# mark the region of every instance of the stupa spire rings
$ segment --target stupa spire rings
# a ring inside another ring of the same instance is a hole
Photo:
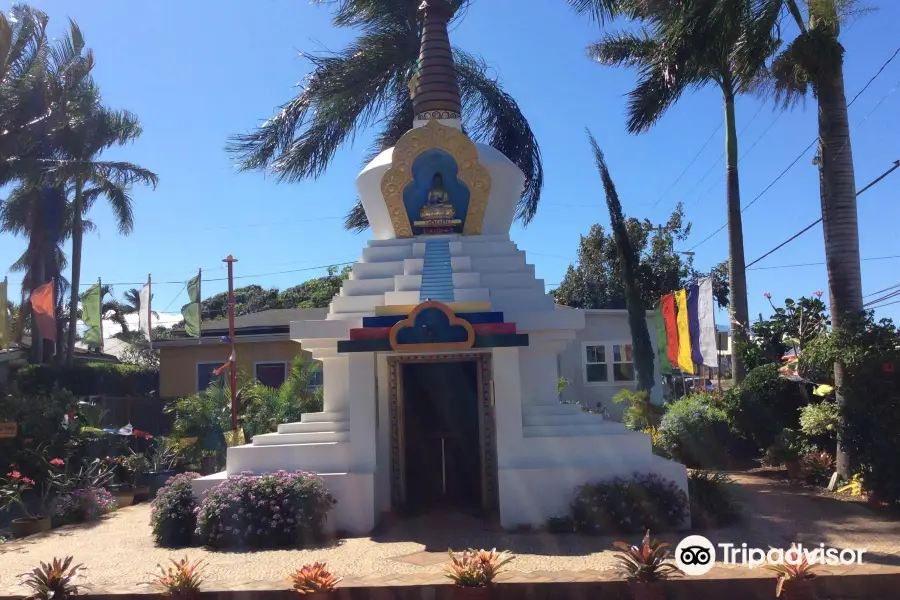
[[[419,11],[423,24],[418,69],[413,97],[414,119],[419,126],[433,119],[444,121],[459,121],[461,117],[461,97],[448,32],[448,23],[454,12],[454,6],[447,0],[424,0],[420,6]]]

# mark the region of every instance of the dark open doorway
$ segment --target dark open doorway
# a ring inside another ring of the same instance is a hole
[[[414,513],[433,508],[447,508],[478,512],[482,505],[481,442],[478,395],[478,364],[474,361],[407,363],[402,365],[403,403],[403,418],[406,508]]]

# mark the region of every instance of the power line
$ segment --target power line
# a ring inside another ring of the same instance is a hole
[[[651,209],[655,208],[671,191],[683,177],[690,168],[696,161],[705,149],[709,143],[722,127],[725,121],[723,119],[701,147],[681,173],[669,187],[665,191],[656,202],[652,205]]]
[[[764,267],[747,268],[746,270],[768,270],[785,268],[789,268],[826,265],[824,261],[822,262],[815,262],[784,265],[779,265]],[[884,256],[864,258],[860,259],[862,261],[889,260],[887,259],[900,259],[900,255],[892,255],[890,256]]]
[[[863,296],[863,298],[865,298],[878,294],[900,287],[900,283],[893,285],[883,289]]]
[[[868,307],[873,310],[877,309],[896,304],[900,303],[900,299],[895,301],[891,302],[877,306]]]
[[[755,203],[785,175],[806,153],[809,149],[819,141],[818,135],[767,187],[750,202],[745,206],[740,209],[742,214],[751,206]],[[847,105],[848,110],[855,102],[895,58],[900,52],[900,46],[897,49],[859,91]],[[700,242],[688,250],[692,251],[709,240],[727,227],[727,222]],[[857,126],[866,120],[883,101],[883,98],[870,113]],[[837,156],[844,150],[849,142],[849,138],[844,146],[839,150]],[[893,93],[893,90],[887,94]]]
[[[898,296],[900,296],[900,290],[892,292],[881,297],[877,299],[864,303],[863,307],[866,308],[870,307],[875,304],[882,302],[885,300]]]
[[[748,269],[753,265],[759,262],[773,253],[786,245],[816,225],[822,222],[823,219],[821,217],[810,224],[783,242],[750,263],[744,268]],[[858,197],[866,191],[878,183],[894,171],[900,167],[900,160],[895,160],[893,166],[887,170],[857,192],[855,197]]]

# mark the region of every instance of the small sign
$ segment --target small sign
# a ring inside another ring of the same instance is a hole
[[[16,437],[17,431],[17,422],[0,422],[0,439],[5,438],[12,438]]]

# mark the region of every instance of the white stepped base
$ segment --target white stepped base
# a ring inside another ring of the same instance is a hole
[[[350,438],[349,429],[344,431],[315,431],[292,433],[274,433],[258,435],[254,436],[252,442],[254,447],[284,445],[291,445],[295,444],[300,445],[315,444],[335,442],[347,442]]]
[[[345,413],[339,412],[318,412],[314,413],[304,413],[300,416],[303,423],[320,422],[335,422],[344,421],[346,417]]]
[[[277,430],[277,434],[303,433],[349,431],[349,421],[311,421],[309,422],[302,422],[279,424]]]
[[[529,425],[523,426],[523,437],[527,438],[536,437],[572,437],[595,436],[604,436],[612,434],[620,433],[620,431],[606,422],[594,423],[586,423],[582,422],[577,424],[559,424]]]
[[[571,404],[556,403],[544,405],[522,405],[524,415],[553,414],[579,414],[585,412],[579,404]]]
[[[375,522],[374,479],[372,474],[362,474],[341,472],[331,473],[319,473],[326,487],[338,502],[328,516],[326,523],[326,531],[331,532],[336,531],[359,535],[367,534],[374,528]],[[198,500],[210,489],[226,479],[226,471],[216,474],[199,478],[192,481],[192,488]],[[258,475],[267,472],[274,472],[281,469],[273,467],[253,473]]]
[[[654,473],[674,482],[687,494],[687,477],[685,466],[651,454],[649,450],[641,455],[630,455],[623,453],[598,453],[594,465],[582,467],[574,466],[560,466],[533,468],[499,468],[499,481],[501,525],[505,528],[514,528],[521,525],[544,526],[551,516],[569,514],[569,507],[576,488],[586,483],[603,481],[618,477],[628,477],[635,473]],[[689,517],[682,525],[682,529],[688,529],[691,521]]]
[[[604,421],[601,425],[555,426],[523,427],[523,442],[507,457],[500,462],[502,467],[532,468],[541,468],[557,466],[566,467],[591,467],[608,457],[623,456],[641,457],[653,453],[650,436],[643,433],[631,431],[618,423]],[[538,435],[529,436],[530,432]]]
[[[328,442],[322,443],[263,445],[246,445],[227,448],[227,473],[238,474],[245,471],[259,473],[276,471],[281,469],[292,472],[298,470],[320,472],[343,472],[347,470],[351,460],[350,444],[345,442]]]
[[[528,426],[540,426],[544,425],[551,426],[580,425],[595,425],[604,421],[601,416],[583,412],[569,414],[543,414],[525,413],[523,416],[523,425]]]

